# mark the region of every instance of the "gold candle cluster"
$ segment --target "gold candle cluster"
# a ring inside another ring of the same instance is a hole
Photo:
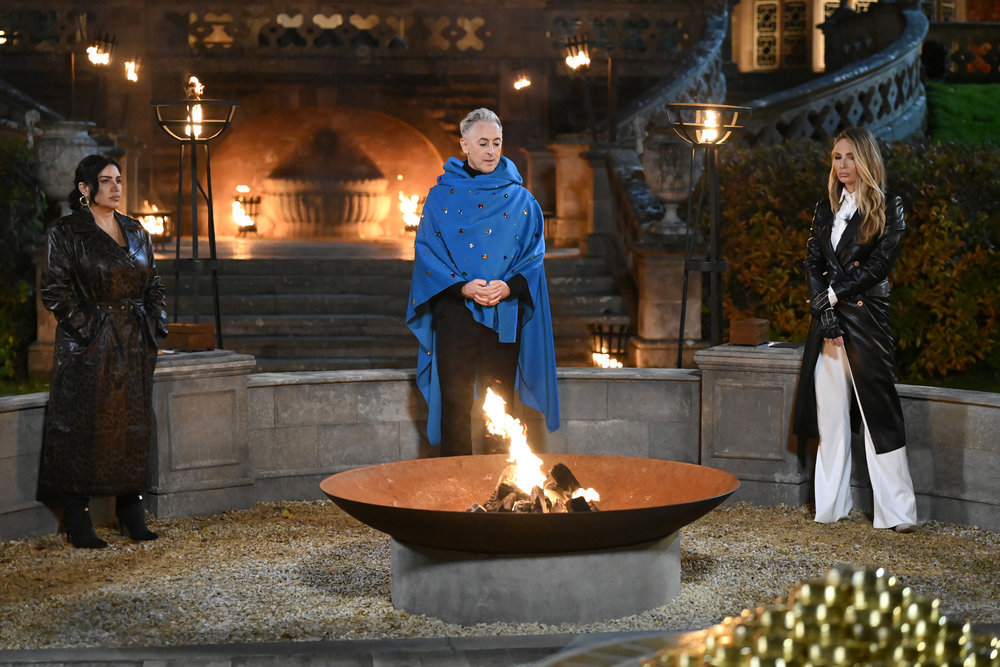
[[[1000,640],[995,636],[973,635],[969,622],[958,624],[950,621],[941,613],[939,600],[918,595],[883,570],[835,568],[830,570],[824,579],[800,583],[785,599],[724,619],[719,625],[682,637],[676,645],[662,650],[653,658],[641,661],[642,667],[688,667],[698,665],[756,667],[868,665],[878,666],[923,665],[977,667],[985,665],[1000,667]]]

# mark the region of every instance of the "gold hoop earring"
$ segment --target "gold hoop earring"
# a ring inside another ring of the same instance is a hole
[[[89,207],[89,199],[88,199],[86,194],[81,194],[79,201],[80,205],[84,207]]]

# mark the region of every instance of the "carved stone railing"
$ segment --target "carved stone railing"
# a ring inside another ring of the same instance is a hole
[[[704,8],[684,0],[634,0],[616,3],[470,0],[460,3],[416,0],[341,2],[267,0],[243,3],[197,2],[142,3],[141,9],[62,0],[13,0],[0,9],[0,21],[9,31],[15,22],[19,40],[5,51],[58,53],[69,50],[76,38],[79,16],[85,13],[88,32],[118,34],[123,48],[139,48],[147,65],[163,59],[197,57],[205,71],[224,67],[228,59],[237,68],[259,67],[263,71],[287,66],[287,58],[298,59],[297,72],[329,71],[331,58],[362,62],[367,71],[398,71],[444,75],[456,73],[494,74],[506,61],[512,68],[547,61],[562,61],[566,37],[584,32],[600,57],[594,59],[592,76],[606,72],[607,54],[613,56],[616,74],[659,76],[673,69],[699,39]],[[141,45],[129,35],[149,36]],[[443,60],[449,60],[447,70],[441,70]]]
[[[901,36],[891,45],[880,53],[803,85],[751,102],[752,114],[749,125],[743,135],[743,142],[750,145],[773,145],[784,141],[809,139],[825,142],[847,127],[863,126],[887,140],[905,138],[921,129],[926,109],[926,99],[920,77],[921,65],[921,45],[928,30],[928,20],[919,10],[901,10],[907,21]]]
[[[949,81],[990,83],[1000,81],[1000,23],[966,23],[936,22],[931,24],[924,45],[923,57],[927,75],[932,78],[943,78]]]

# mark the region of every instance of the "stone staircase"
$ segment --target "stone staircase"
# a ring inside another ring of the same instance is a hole
[[[354,259],[279,259],[219,260],[219,289],[224,349],[256,356],[258,372],[276,372],[415,367],[417,344],[404,322],[412,265],[411,260],[358,258]],[[574,256],[546,258],[557,359],[559,366],[590,365],[589,321],[629,322],[604,260]],[[179,296],[180,321],[192,321],[192,272],[182,265]],[[175,264],[173,260],[158,260],[159,271],[167,289],[167,310],[173,320]],[[200,322],[213,323],[211,281],[207,271],[200,281]]]

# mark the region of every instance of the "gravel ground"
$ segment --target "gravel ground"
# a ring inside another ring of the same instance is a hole
[[[821,577],[833,565],[883,567],[921,595],[939,598],[949,618],[1000,624],[1000,535],[976,527],[929,522],[909,536],[872,528],[869,519],[857,511],[848,519],[829,526],[812,523],[808,508],[761,508],[742,503],[723,505],[682,531],[682,590],[670,604],[641,614],[595,624],[487,624],[459,626],[393,609],[390,602],[389,538],[357,522],[328,501],[261,504],[252,509],[212,516],[153,521],[150,527],[162,534],[157,542],[137,543],[99,531],[112,545],[106,550],[76,550],[60,535],[0,543],[0,649],[149,646],[214,643],[583,633],[703,628],[752,607],[771,602],[802,580]]]

